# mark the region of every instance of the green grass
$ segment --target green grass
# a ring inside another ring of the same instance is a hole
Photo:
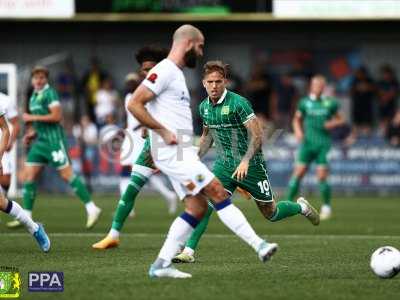
[[[264,220],[253,202],[241,200],[236,201],[258,233],[270,240],[279,243],[280,249],[272,261],[265,264],[260,263],[252,250],[222,226],[217,217],[213,216],[209,229],[200,244],[196,264],[179,266],[184,271],[191,272],[194,278],[187,280],[150,280],[147,275],[148,266],[155,258],[163,242],[166,233],[173,218],[167,215],[164,202],[156,196],[142,196],[137,203],[137,218],[127,220],[120,248],[99,252],[91,249],[91,244],[99,240],[108,231],[117,197],[99,197],[95,199],[105,214],[95,228],[89,232],[84,229],[85,213],[82,205],[75,198],[57,195],[39,195],[34,214],[35,218],[44,223],[52,241],[51,253],[42,254],[30,236],[22,229],[12,231],[5,228],[3,223],[10,219],[2,213],[0,228],[1,241],[0,266],[18,266],[23,280],[23,299],[197,299],[325,299],[398,299],[400,291],[400,276],[390,280],[383,280],[374,276],[369,268],[369,257],[375,248],[385,245],[392,245],[400,249],[399,221],[400,201],[394,198],[356,198],[334,199],[334,218],[314,228],[303,217],[298,216],[276,223],[270,223]],[[28,271],[64,271],[65,291],[61,293],[28,293],[27,288]]]

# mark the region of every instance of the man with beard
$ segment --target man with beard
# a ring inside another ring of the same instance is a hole
[[[274,243],[268,243],[256,234],[242,213],[231,201],[230,196],[219,181],[199,159],[197,152],[192,145],[193,134],[192,115],[190,107],[190,96],[182,70],[184,67],[195,68],[196,60],[203,55],[204,37],[200,30],[191,25],[183,25],[176,30],[173,36],[173,43],[168,57],[160,62],[150,71],[148,76],[134,92],[128,104],[128,109],[138,120],[143,125],[150,129],[151,152],[155,166],[168,176],[180,199],[184,200],[185,212],[175,219],[170,228],[166,239],[155,262],[150,266],[149,277],[191,278],[191,274],[182,272],[174,268],[171,264],[171,260],[185,243],[207,210],[207,196],[213,202],[218,215],[222,222],[256,251],[260,260],[265,263],[276,252],[278,245]]]

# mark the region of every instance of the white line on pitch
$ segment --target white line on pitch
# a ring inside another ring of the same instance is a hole
[[[281,234],[283,235],[275,234],[270,235],[262,235],[271,238],[296,239],[357,239],[361,240],[366,239],[400,239],[400,236],[392,235],[333,235],[329,234],[325,235],[321,234],[317,235],[306,235],[308,234],[299,235]],[[65,233],[49,233],[49,237],[102,237],[107,234],[101,233],[77,233],[67,232]],[[131,237],[164,237],[166,234],[154,233],[122,233],[122,236]],[[208,238],[230,238],[234,237],[234,234],[206,234],[204,235]],[[26,233],[0,233],[0,236],[7,237],[20,237],[29,235]]]

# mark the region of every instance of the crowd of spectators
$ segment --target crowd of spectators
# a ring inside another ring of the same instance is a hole
[[[92,57],[89,68],[80,79],[75,76],[72,64],[66,64],[65,68],[55,77],[55,85],[58,90],[66,119],[75,121],[71,126],[66,125],[67,130],[74,128],[74,136],[84,141],[87,146],[88,156],[93,156],[93,137],[99,133],[103,127],[110,123],[110,119],[120,127],[124,127],[125,117],[123,100],[129,86],[120,91],[115,88],[111,74],[111,70],[103,70],[99,59]],[[400,113],[397,106],[399,91],[399,85],[395,71],[391,65],[382,65],[378,74],[371,74],[367,67],[362,66],[354,70],[351,83],[345,96],[349,99],[349,114],[348,126],[335,133],[347,144],[352,144],[360,137],[378,136],[387,138],[388,142],[394,146],[400,146]],[[313,73],[312,69],[301,64],[293,64],[291,69],[280,72],[271,72],[268,64],[255,61],[247,78],[243,78],[234,71],[234,64],[231,68],[228,87],[249,99],[266,132],[270,129],[283,129],[287,132],[291,132],[291,120],[296,108],[299,99],[307,94],[308,82]],[[327,93],[335,95],[335,83],[327,73],[329,82]],[[201,123],[195,125],[198,134],[201,130]],[[201,85],[198,91],[194,91],[194,95],[201,95]]]

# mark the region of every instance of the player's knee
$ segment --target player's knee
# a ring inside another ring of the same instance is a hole
[[[229,193],[227,192],[219,181],[214,179],[214,180],[209,183],[205,188],[204,191],[208,197],[210,197],[214,202],[218,202],[224,200],[229,197]]]
[[[273,222],[273,217],[275,214],[276,206],[274,201],[272,202],[266,202],[268,203],[262,202],[257,202],[257,204],[261,212],[265,218]]]

